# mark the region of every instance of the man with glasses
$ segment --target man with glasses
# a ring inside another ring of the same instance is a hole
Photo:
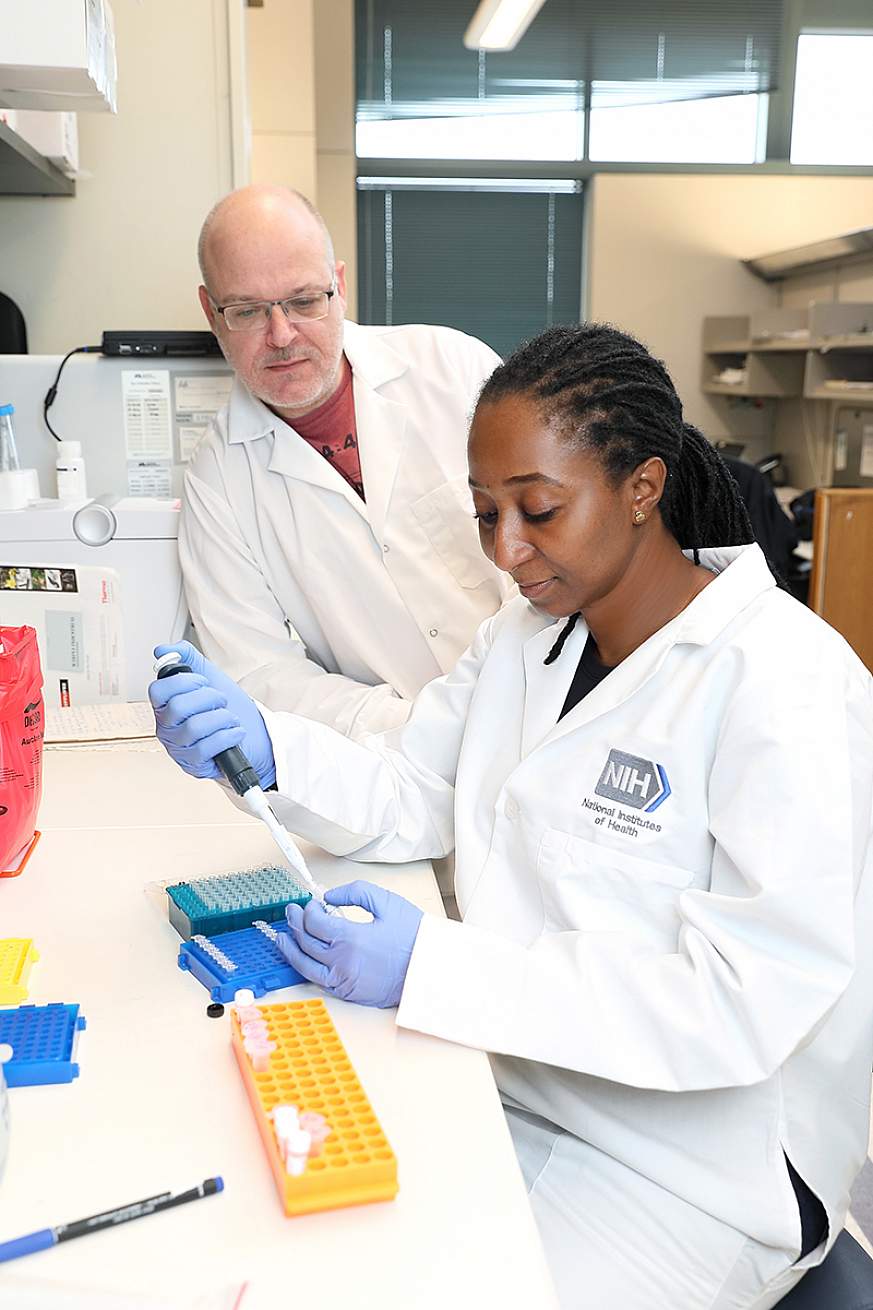
[[[353,737],[395,726],[407,718],[410,700],[427,681],[451,669],[481,621],[497,610],[506,594],[505,583],[480,550],[466,474],[466,426],[482,383],[500,359],[483,343],[450,329],[430,326],[366,327],[345,321],[345,275],[323,221],[305,197],[283,188],[256,186],[226,196],[207,217],[200,236],[201,306],[236,376],[229,402],[198,446],[186,475],[179,547],[188,601],[201,649],[261,703],[318,719]]]

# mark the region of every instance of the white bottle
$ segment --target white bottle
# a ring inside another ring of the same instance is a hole
[[[13,425],[14,406],[10,404],[0,405],[0,472],[16,471],[20,468]]]
[[[58,443],[58,452],[56,461],[57,487],[58,498],[63,501],[86,500],[87,496],[85,463],[81,450],[80,441],[63,440]]]

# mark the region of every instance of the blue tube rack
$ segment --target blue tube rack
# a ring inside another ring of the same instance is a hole
[[[78,1004],[54,1003],[40,1006],[29,1004],[10,1009],[0,1009],[0,1043],[8,1043],[13,1049],[13,1057],[2,1066],[8,1087],[69,1083],[79,1075],[79,1065],[73,1060],[78,1033],[86,1027],[86,1020],[79,1012]]]
[[[167,887],[169,920],[185,940],[198,934],[207,936],[246,928],[259,919],[270,923],[284,919],[285,909],[288,903],[306,904],[311,897],[286,869],[276,866],[264,866],[256,868],[182,882]]]
[[[190,972],[208,991],[212,1001],[226,1003],[232,1001],[236,992],[242,989],[251,990],[256,997],[306,981],[287,961],[274,941],[255,926],[235,931],[217,934],[207,938],[213,949],[237,966],[230,971],[195,939],[181,943],[178,960],[178,968]]]

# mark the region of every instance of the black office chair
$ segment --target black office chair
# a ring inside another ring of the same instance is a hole
[[[843,1230],[822,1264],[809,1271],[797,1286],[778,1303],[779,1310],[873,1310],[873,1261],[847,1231]]]
[[[28,353],[28,349],[26,327],[24,318],[17,304],[8,296],[0,291],[0,354],[23,354]]]
[[[795,523],[788,517],[779,504],[769,477],[757,467],[735,458],[723,455],[723,460],[737,485],[748,512],[755,538],[771,563],[783,578],[788,578],[791,556],[800,539]]]

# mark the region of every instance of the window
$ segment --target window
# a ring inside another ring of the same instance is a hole
[[[481,337],[503,355],[553,323],[578,321],[582,300],[583,246],[582,180],[599,163],[752,165],[764,158],[769,93],[777,84],[785,0],[547,0],[513,51],[489,52],[465,49],[462,39],[476,0],[356,0],[356,147],[360,163],[358,221],[360,315],[364,323],[445,323]]]
[[[359,158],[558,161],[583,161],[587,89],[590,85],[591,161],[754,163],[761,155],[762,120],[779,61],[783,0],[583,0],[548,0],[512,52],[475,51],[464,48],[461,38],[474,8],[473,0],[356,0],[357,151]]]
[[[730,96],[622,106],[616,104],[601,108],[592,108],[589,147],[589,160],[621,162],[750,163],[763,160],[766,141],[767,95],[739,94]]]
[[[581,110],[533,109],[523,102],[513,109],[503,102],[496,104],[483,101],[482,105],[464,104],[467,111],[450,116],[431,113],[419,117],[378,119],[374,121],[358,121],[356,129],[356,150],[359,158],[382,158],[528,160],[578,160],[582,154],[584,114]]]
[[[582,201],[580,182],[471,179],[361,178],[358,184],[358,261],[361,322],[394,323],[422,322],[448,325],[477,336],[505,356],[523,340],[556,323],[577,322],[581,311]]]
[[[798,42],[790,161],[794,164],[873,165],[873,35],[872,31],[861,33],[803,33]]]

